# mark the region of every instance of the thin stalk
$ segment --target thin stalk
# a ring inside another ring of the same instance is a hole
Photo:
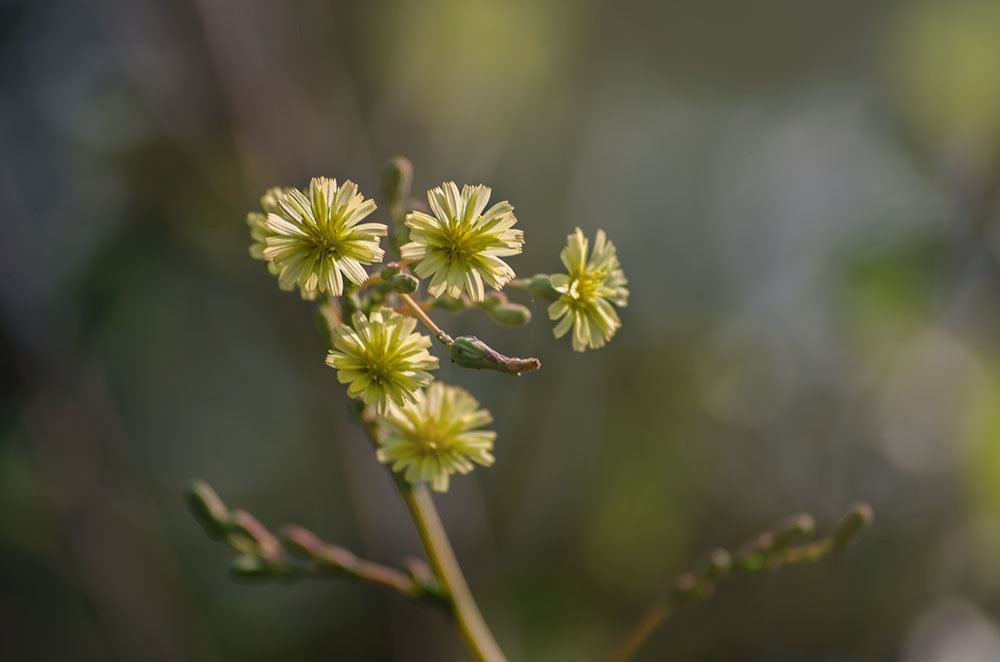
[[[630,659],[646,640],[670,615],[674,608],[673,600],[666,600],[653,604],[643,615],[635,626],[621,642],[609,658],[609,662],[624,662]]]
[[[437,338],[443,344],[450,347],[455,341],[430,318],[417,302],[416,302],[407,294],[399,293],[398,295],[406,304],[415,317],[421,321]]]
[[[451,598],[454,619],[470,651],[482,662],[504,662],[506,659],[485,622],[471,593],[455,556],[439,516],[425,485],[414,486],[402,480],[398,480],[399,487],[431,565],[443,589]]]

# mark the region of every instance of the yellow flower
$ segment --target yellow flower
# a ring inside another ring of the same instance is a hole
[[[615,247],[607,238],[603,230],[598,230],[592,254],[588,260],[588,241],[578,227],[573,234],[569,235],[567,245],[559,255],[569,274],[556,274],[551,277],[551,286],[561,297],[547,309],[551,320],[561,319],[554,329],[555,338],[560,338],[573,328],[572,345],[575,351],[584,351],[589,347],[602,348],[621,326],[620,319],[611,304],[620,307],[626,306],[629,292],[626,286],[627,280],[618,260]]]
[[[353,397],[362,396],[366,404],[374,403],[379,414],[387,410],[390,401],[400,406],[415,400],[419,389],[430,384],[434,377],[427,371],[439,368],[438,359],[429,354],[430,337],[414,332],[416,320],[387,309],[381,309],[371,313],[367,319],[361,311],[353,314],[350,326],[341,323],[334,332],[334,349],[328,353],[326,364],[338,370],[338,381],[348,385],[348,396]]]
[[[362,265],[382,261],[384,254],[377,238],[386,234],[388,228],[382,223],[358,223],[376,209],[375,203],[358,194],[356,185],[348,180],[338,187],[336,180],[324,178],[313,178],[307,195],[296,189],[284,189],[277,198],[276,208],[269,213],[261,226],[248,218],[252,228],[260,227],[260,234],[265,244],[260,254],[275,265],[281,285],[286,288],[298,285],[305,297],[310,298],[324,291],[335,297],[343,293],[343,276],[357,284],[363,283],[368,276]]]
[[[413,485],[421,481],[429,482],[434,490],[442,492],[448,490],[450,474],[456,473],[467,474],[474,468],[474,463],[487,467],[495,461],[491,452],[497,433],[476,429],[493,422],[489,411],[480,408],[477,400],[462,388],[435,382],[427,389],[418,393],[414,401],[403,406],[390,405],[387,412],[378,419],[379,434],[377,456],[380,462],[390,464],[394,472],[404,472],[404,478]]]
[[[464,186],[460,194],[455,182],[447,182],[427,192],[433,216],[417,211],[408,214],[404,223],[411,229],[410,242],[401,247],[402,259],[421,260],[414,270],[420,278],[432,277],[427,291],[435,298],[446,292],[452,297],[459,297],[464,289],[475,302],[484,300],[484,282],[498,291],[515,276],[514,271],[500,258],[520,254],[524,242],[523,231],[512,229],[516,222],[512,206],[506,201],[497,203],[484,212],[492,190],[485,186]]]

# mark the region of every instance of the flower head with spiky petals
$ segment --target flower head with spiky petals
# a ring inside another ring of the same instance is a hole
[[[387,233],[387,226],[380,223],[358,223],[376,209],[375,203],[359,194],[354,183],[346,180],[339,188],[335,179],[313,178],[307,194],[295,189],[284,189],[277,198],[275,210],[268,213],[262,227],[262,238],[265,244],[261,251],[262,257],[274,264],[283,288],[298,285],[305,297],[313,297],[322,291],[338,297],[343,291],[343,276],[359,285],[369,277],[362,265],[382,261],[384,254],[377,239]]]
[[[422,278],[432,277],[427,291],[436,298],[447,292],[449,296],[459,297],[464,289],[475,302],[484,300],[484,282],[498,291],[516,275],[501,258],[522,253],[523,232],[512,228],[517,221],[510,203],[502,201],[486,209],[492,189],[482,185],[464,186],[460,194],[455,182],[448,182],[428,191],[428,200],[434,216],[416,210],[407,215],[405,223],[410,229],[410,242],[401,247],[402,259],[421,260],[415,268],[416,275]]]
[[[419,389],[432,383],[434,377],[427,371],[439,368],[439,361],[426,350],[431,344],[430,337],[414,332],[416,320],[383,308],[372,312],[367,319],[361,311],[353,314],[350,326],[341,323],[334,332],[334,349],[329,352],[325,363],[338,370],[338,381],[348,385],[348,396],[353,397],[361,396],[366,404],[375,403],[377,412],[381,413],[387,411],[390,401],[400,406],[416,400]]]
[[[607,239],[603,229],[597,232],[592,254],[588,260],[588,241],[578,227],[568,238],[567,246],[562,250],[560,257],[569,274],[556,274],[551,277],[552,286],[561,296],[547,309],[551,320],[561,319],[554,329],[555,338],[560,338],[573,328],[572,347],[576,351],[603,347],[622,325],[612,305],[626,307],[629,290],[625,287],[627,280],[618,260],[615,246]]]
[[[427,389],[418,393],[414,402],[401,406],[391,405],[385,415],[378,419],[379,432],[377,457],[380,462],[390,464],[393,471],[403,473],[405,480],[412,484],[422,481],[430,483],[434,490],[442,492],[448,490],[450,474],[456,473],[467,474],[474,468],[474,463],[489,467],[494,461],[492,450],[497,433],[478,429],[492,422],[489,411],[480,408],[477,400],[462,388],[435,382]]]

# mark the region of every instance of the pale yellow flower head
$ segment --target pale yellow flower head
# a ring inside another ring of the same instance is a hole
[[[284,189],[276,198],[276,203],[260,227],[264,245],[260,255],[274,264],[282,286],[286,288],[298,285],[305,297],[314,297],[317,293],[326,292],[333,296],[342,295],[344,277],[357,284],[363,283],[368,276],[362,265],[380,262],[385,254],[379,246],[379,237],[386,235],[387,227],[380,223],[359,223],[376,208],[376,204],[360,195],[354,182],[346,181],[339,188],[335,179],[313,178],[307,195],[296,189]],[[248,218],[253,229],[256,224]]]
[[[407,215],[405,223],[410,229],[410,242],[401,247],[402,259],[420,260],[415,269],[416,275],[422,278],[432,277],[427,291],[436,298],[445,293],[452,297],[459,297],[464,290],[475,302],[484,300],[484,283],[498,290],[515,277],[514,271],[500,258],[522,253],[523,232],[512,228],[517,222],[512,206],[504,200],[486,209],[492,189],[482,185],[464,186],[460,194],[455,182],[447,182],[427,192],[433,216],[416,210]]]
[[[378,413],[386,412],[391,402],[399,406],[415,401],[420,388],[431,384],[433,377],[428,371],[439,368],[439,361],[426,350],[431,344],[430,337],[414,332],[416,320],[396,313],[388,309],[381,309],[371,313],[367,319],[361,311],[353,314],[350,326],[342,323],[334,330],[334,349],[329,352],[325,363],[338,370],[338,381],[348,385],[348,396],[361,397],[366,404],[375,404]]]
[[[621,326],[620,319],[611,304],[620,307],[626,306],[629,292],[626,286],[627,280],[618,260],[615,246],[607,239],[603,230],[598,229],[592,253],[588,260],[588,241],[578,227],[568,238],[567,246],[562,250],[560,257],[567,270],[568,274],[556,274],[551,277],[551,285],[561,297],[548,308],[550,319],[560,320],[554,329],[555,338],[560,338],[572,329],[572,345],[574,350],[582,352],[589,348],[599,348],[605,345]]]
[[[393,471],[403,473],[405,480],[412,484],[422,481],[430,483],[434,490],[442,492],[448,490],[450,474],[456,473],[467,474],[478,464],[489,467],[494,461],[492,450],[497,433],[478,429],[493,422],[489,411],[480,408],[477,400],[462,388],[435,382],[429,388],[416,394],[414,401],[402,406],[391,404],[385,414],[378,419],[379,432],[377,457],[380,462],[390,464]]]

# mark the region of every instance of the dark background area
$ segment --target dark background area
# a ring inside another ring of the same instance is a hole
[[[872,503],[878,520],[852,550],[819,564],[730,580],[711,601],[686,607],[650,640],[638,659],[952,662],[1000,660],[1000,207],[1000,2],[566,1],[286,2],[94,0],[0,2],[0,658],[6,660],[463,660],[462,644],[443,615],[367,586],[336,581],[245,587],[228,578],[229,551],[207,539],[183,507],[183,487],[197,476],[271,526],[294,521],[369,558],[395,564],[420,550],[392,483],[347,415],[342,387],[327,366],[310,305],[285,292],[249,254],[245,215],[269,185],[305,185],[311,175],[353,179],[372,197],[385,159],[399,153],[413,159],[417,192],[446,181],[487,184],[516,206],[526,250],[509,261],[521,276],[560,270],[558,252],[572,228],[605,229],[616,244],[633,293],[622,328],[606,349],[578,355],[553,338],[544,303],[511,292],[536,314],[529,328],[495,328],[474,311],[438,317],[452,333],[476,333],[504,351],[541,357],[544,369],[518,379],[441,367],[440,378],[469,388],[497,417],[497,464],[458,480],[437,502],[482,610],[512,660],[601,659],[668,581],[716,545],[733,546],[794,512],[809,511],[828,530],[856,498]]]

